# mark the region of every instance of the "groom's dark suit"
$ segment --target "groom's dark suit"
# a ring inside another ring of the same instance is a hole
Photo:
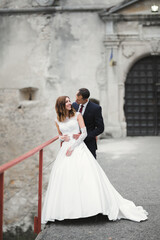
[[[87,136],[85,140],[84,141],[88,148],[94,156],[96,159],[96,152],[97,146],[96,137],[104,131],[104,125],[101,111],[102,112],[101,108],[98,104],[92,103],[94,102],[89,101],[86,107],[85,111],[83,115],[84,120],[87,130]],[[72,105],[75,109],[77,112],[79,107],[79,106],[75,101]]]

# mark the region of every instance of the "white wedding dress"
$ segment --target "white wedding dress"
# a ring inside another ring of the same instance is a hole
[[[96,215],[100,213],[104,215],[108,215],[109,220],[126,219],[139,222],[147,219],[147,212],[140,206],[137,207],[133,202],[123,198],[112,185],[104,172],[83,141],[77,146],[75,148],[70,157],[66,156],[66,151],[76,140],[72,139],[68,142],[64,142],[61,147],[53,166],[50,176],[49,182],[42,210],[42,224],[46,223],[50,221],[69,219],[74,219],[88,217]],[[74,117],[67,119],[63,122],[57,122],[63,135],[71,135],[76,134],[80,131],[77,119],[78,112]]]

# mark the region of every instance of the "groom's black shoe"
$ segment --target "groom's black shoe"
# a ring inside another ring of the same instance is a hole
[[[94,216],[94,222],[98,223],[99,222],[104,222],[109,221],[108,216],[106,215],[100,214],[98,214]]]

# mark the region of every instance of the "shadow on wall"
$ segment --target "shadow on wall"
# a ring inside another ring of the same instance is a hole
[[[100,105],[100,101],[94,98],[90,98],[89,100],[94,103]]]
[[[6,240],[16,240],[20,239],[21,240],[34,240],[37,236],[38,235],[34,233],[32,228],[31,226],[25,231],[20,227],[16,226],[18,227],[11,229],[6,232],[3,233],[3,239]]]

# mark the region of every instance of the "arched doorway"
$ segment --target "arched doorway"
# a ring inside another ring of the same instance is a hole
[[[127,76],[125,87],[125,103],[124,108],[127,126],[127,136],[151,136],[160,135],[160,56],[150,56],[142,59],[136,62],[130,70]]]

